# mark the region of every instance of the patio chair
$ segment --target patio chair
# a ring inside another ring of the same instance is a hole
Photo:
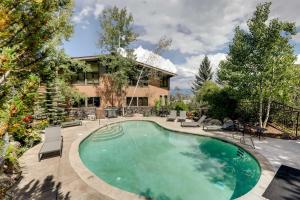
[[[214,119],[212,119],[212,120],[208,122],[209,123],[203,125],[203,130],[209,131],[222,130],[223,126],[221,121]]]
[[[206,119],[206,116],[205,115],[201,116],[201,118],[196,122],[182,122],[181,125],[183,127],[200,127],[205,119]]]
[[[177,120],[179,122],[185,122],[186,120],[186,111],[180,111],[180,115]]]
[[[177,115],[177,111],[175,110],[171,110],[170,115],[167,116],[167,121],[175,121]]]
[[[38,160],[40,161],[42,157],[44,154],[48,154],[58,152],[61,157],[62,153],[63,138],[61,134],[61,128],[59,127],[49,127],[45,129],[45,140],[38,154]]]
[[[63,122],[61,125],[62,128],[70,127],[75,126],[81,126],[82,125],[82,121],[78,120],[74,120],[74,121],[67,122]]]

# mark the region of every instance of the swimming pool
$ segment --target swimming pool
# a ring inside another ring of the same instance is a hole
[[[111,185],[126,191],[150,198],[160,200],[188,200],[209,199],[213,200],[232,199],[239,197],[251,190],[256,184],[260,176],[260,167],[258,163],[249,153],[235,145],[213,138],[180,133],[168,130],[152,122],[146,121],[127,121],[109,125],[109,126],[98,130],[82,141],[79,147],[80,158],[87,168],[104,181]]]

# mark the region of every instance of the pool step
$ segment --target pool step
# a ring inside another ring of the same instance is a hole
[[[237,156],[241,158],[243,158],[245,153],[245,151],[243,149],[239,148],[238,148],[237,152]]]
[[[122,127],[120,126],[110,126],[112,127],[108,127],[102,130],[101,129],[99,133],[95,133],[92,137],[91,139],[96,142],[99,141],[109,140],[114,139],[123,135],[124,135],[124,132]]]

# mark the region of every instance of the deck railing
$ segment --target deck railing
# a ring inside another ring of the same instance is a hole
[[[270,114],[269,119],[269,121],[272,125],[286,133],[290,134],[290,135],[298,137],[300,132],[300,109],[293,107],[289,106],[285,104],[274,101],[271,104]],[[258,116],[258,110],[259,106],[258,102],[244,101],[242,101],[239,106],[237,111],[239,116],[245,120],[246,121],[250,121],[257,122]],[[265,115],[266,111],[266,110],[262,111]]]

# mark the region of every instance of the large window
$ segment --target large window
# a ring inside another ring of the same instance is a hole
[[[141,106],[148,106],[148,97],[139,97],[138,100],[138,105]]]
[[[99,82],[99,72],[87,72],[86,74],[87,84],[98,84]]]
[[[133,97],[133,98],[131,97],[127,97],[126,100],[126,104],[128,107],[132,98],[131,106],[148,106],[148,97]]]
[[[72,83],[77,84],[85,84],[85,73],[83,72],[79,72],[77,73],[73,76]]]
[[[75,74],[72,79],[72,83],[77,84],[99,84],[99,74],[100,74],[98,65],[94,64],[93,64],[91,68],[91,71],[87,72],[80,71]]]
[[[99,107],[100,105],[100,97],[88,97],[87,102],[88,107]]]
[[[75,102],[75,101],[74,99],[73,107],[85,107],[85,99],[80,99],[79,102]]]
[[[139,86],[141,87],[148,86],[149,81],[147,76],[143,77],[141,77],[139,82]],[[137,78],[133,76],[130,76],[129,79],[129,85],[132,86],[136,86],[137,82]]]
[[[160,87],[169,87],[169,78],[167,76],[163,76],[162,78],[161,76],[160,83]]]
[[[126,100],[126,104],[128,107],[131,101],[131,107],[132,106],[137,106],[137,97],[132,97],[134,98],[130,97],[127,97]],[[131,98],[132,99],[132,103],[131,100]]]

